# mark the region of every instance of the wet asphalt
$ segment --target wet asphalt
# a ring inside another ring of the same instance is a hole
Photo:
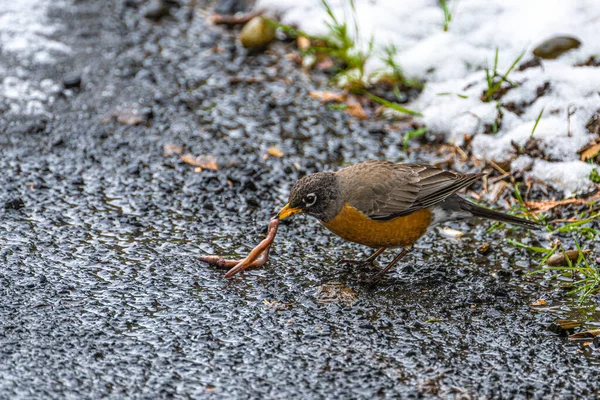
[[[598,352],[585,354],[553,322],[571,315],[563,291],[526,274],[538,265],[528,254],[505,244],[504,237],[538,240],[519,230],[484,232],[490,224],[478,221],[453,224],[467,234],[459,239],[446,239],[435,230],[422,239],[405,263],[375,289],[358,281],[363,272],[336,263],[340,258],[361,258],[365,249],[342,242],[321,228],[316,221],[300,217],[282,224],[268,265],[225,280],[223,271],[197,261],[198,254],[244,255],[263,238],[269,218],[284,204],[290,185],[305,174],[371,158],[430,162],[414,153],[408,158],[402,150],[402,131],[383,121],[358,122],[342,111],[329,109],[307,95],[312,90],[323,89],[327,78],[308,75],[288,56],[293,47],[281,41],[262,54],[249,54],[235,43],[235,32],[204,21],[214,4],[192,0],[171,5],[171,15],[157,22],[144,18],[144,1],[68,1],[66,7],[53,9],[50,16],[67,27],[56,35],[74,50],[52,66],[27,66],[25,74],[34,78],[50,77],[71,87],[54,90],[45,115],[13,115],[0,103],[0,372],[0,398],[240,398],[591,398],[600,395]],[[216,156],[220,169],[197,172],[176,154],[165,154],[165,145],[181,146],[185,154]],[[133,109],[139,125],[124,124],[111,117]],[[577,312],[597,316],[598,297]],[[540,297],[551,304],[543,313],[528,305]],[[270,146],[279,146],[285,157],[264,157]],[[475,251],[484,242],[493,249],[484,256]]]

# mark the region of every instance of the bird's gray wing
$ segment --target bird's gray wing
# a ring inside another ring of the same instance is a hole
[[[465,174],[446,171],[433,166],[412,164],[399,164],[383,161],[370,161],[351,166],[339,171],[338,175],[342,191],[347,202],[373,220],[388,220],[412,213],[421,209],[430,207],[443,201],[461,189],[470,185],[485,174]]]

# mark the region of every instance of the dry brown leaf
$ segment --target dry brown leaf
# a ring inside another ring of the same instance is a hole
[[[173,155],[179,155],[183,154],[183,147],[178,145],[172,144],[165,144],[163,147],[163,155],[166,157]]]
[[[218,166],[216,157],[212,156],[195,156],[191,154],[186,154],[181,157],[180,160],[190,165],[204,169],[218,170]],[[195,170],[199,173],[201,171]]]
[[[325,58],[317,63],[316,68],[320,70],[328,70],[334,67],[335,65],[332,59],[330,58]]]
[[[151,112],[149,109],[143,108],[139,106],[123,106],[125,107],[120,107],[108,113],[101,118],[101,122],[104,124],[108,123],[112,121],[116,121],[122,124],[127,125],[138,125],[143,124],[148,122],[151,116]]]
[[[358,300],[358,296],[356,292],[339,282],[330,281],[318,287],[315,295],[318,303],[324,304],[335,303],[344,303],[349,306],[353,305]]]
[[[324,103],[333,102],[344,102],[346,98],[346,96],[340,93],[328,91],[316,91],[314,92],[310,92],[309,94],[312,98],[319,99],[320,101]]]
[[[489,243],[484,243],[478,248],[477,252],[480,254],[484,255],[488,253],[490,251],[491,247]]]
[[[530,304],[532,306],[542,306],[547,304],[547,302],[546,301],[542,299],[539,299]]]
[[[267,149],[267,153],[271,156],[279,158],[281,158],[285,155],[282,150],[277,147],[274,147],[274,146]]]
[[[600,329],[595,329],[593,330],[589,330],[576,333],[569,336],[570,341],[571,340],[586,340],[586,341],[600,335]]]
[[[341,103],[345,103],[347,107],[345,109],[346,113],[359,119],[364,119],[368,118],[368,114],[365,111],[362,106],[355,98],[351,97],[350,98],[344,94],[335,92],[325,91],[318,91],[314,92],[310,92],[310,96],[314,98],[319,100],[324,103],[336,102]]]
[[[593,158],[599,154],[600,154],[600,142],[599,144],[595,144],[590,147],[582,149],[581,152],[581,159],[582,161],[586,161]]]
[[[359,119],[367,119],[368,117],[367,113],[364,110],[360,103],[356,102],[351,102],[353,103],[347,103],[347,108],[346,106],[345,111],[346,113]]]
[[[566,330],[573,329],[581,325],[581,322],[576,320],[567,320],[559,319],[554,322],[560,327],[560,328]]]

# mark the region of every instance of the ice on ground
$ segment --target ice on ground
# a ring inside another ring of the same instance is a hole
[[[593,56],[600,56],[600,2],[596,0],[505,0],[501,2],[482,0],[447,0],[453,16],[448,31],[443,31],[444,14],[438,0],[355,0],[361,38],[359,42],[365,44],[373,36],[376,54],[381,54],[384,46],[393,43],[398,50],[396,59],[410,78],[427,81],[423,94],[409,107],[418,110],[423,114],[422,120],[430,131],[446,135],[448,141],[461,145],[466,135],[474,137],[472,144],[476,157],[502,160],[516,157],[514,146],[522,146],[530,139],[535,121],[544,109],[542,116],[533,136],[550,162],[537,161],[530,174],[533,178],[547,179],[567,194],[584,192],[590,188],[590,165],[580,161],[577,151],[594,138],[586,129],[586,123],[600,108],[600,68],[580,66]],[[487,87],[484,68],[493,66],[496,48],[500,49],[498,72],[504,73],[518,56],[525,50],[523,61],[531,60],[533,48],[545,40],[556,35],[574,36],[582,42],[581,46],[564,54],[555,60],[543,60],[541,66],[512,72],[508,78],[520,86],[511,89],[500,99],[500,103],[482,101],[481,97]],[[283,23],[295,25],[311,34],[326,34],[328,17],[320,0],[258,0],[258,7],[282,12]],[[350,17],[348,0],[328,0],[334,12],[341,19]],[[554,179],[548,179],[548,169],[567,169],[570,174]],[[366,67],[372,72],[384,67],[379,57],[372,57]],[[503,114],[496,134],[488,134],[498,116],[498,108]]]
[[[46,0],[0,0],[0,110],[4,108],[14,114],[45,114],[45,104],[52,100],[52,95],[56,90],[56,84],[48,79],[32,80],[26,70],[35,66],[51,64],[57,62],[57,57],[66,54],[70,54],[71,50],[68,46],[51,38],[62,26],[51,23],[47,17],[48,8],[62,6],[61,2]]]

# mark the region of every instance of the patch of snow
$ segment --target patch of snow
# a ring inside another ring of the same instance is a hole
[[[41,114],[46,113],[44,106],[51,102],[58,87],[56,83],[48,79],[33,79],[29,69],[38,65],[47,65],[57,62],[57,57],[71,53],[71,49],[66,45],[51,38],[62,26],[51,23],[47,17],[48,8],[61,6],[62,2],[47,0],[0,0],[0,103],[5,103],[10,113],[17,114]]]
[[[594,186],[589,177],[594,167],[593,165],[578,161],[561,162],[559,166],[555,163],[541,160],[535,160],[533,167],[529,175],[550,185],[557,189],[564,191],[566,198],[576,193],[588,191]]]
[[[462,145],[465,135],[474,136],[472,144],[476,157],[499,160],[514,158],[513,143],[522,146],[530,139],[537,117],[544,111],[533,136],[544,153],[556,162],[536,161],[529,175],[534,178],[547,180],[570,194],[588,189],[590,166],[580,161],[577,151],[592,140],[584,125],[600,107],[600,68],[575,66],[600,53],[600,2],[596,0],[506,0],[495,2],[484,0],[447,0],[453,17],[448,32],[443,31],[444,16],[438,0],[355,0],[362,45],[374,38],[375,56],[391,42],[398,48],[396,59],[409,78],[427,81],[425,89],[416,101],[408,106],[423,113],[422,121],[430,131],[446,135],[448,141]],[[510,89],[501,99],[501,105],[515,105],[518,114],[502,106],[503,118],[496,134],[486,134],[498,116],[496,102],[482,102],[481,97],[487,87],[484,68],[493,66],[496,47],[499,51],[498,71],[503,74],[522,52],[526,52],[522,62],[532,58],[531,50],[543,41],[557,35],[574,36],[582,42],[581,46],[564,54],[555,60],[542,60],[542,66],[512,72],[509,78],[520,86]],[[312,34],[326,34],[328,17],[320,0],[258,0],[258,7],[283,13],[282,20]],[[337,18],[349,17],[347,0],[328,0]],[[382,61],[376,56],[368,61],[367,70],[373,72],[383,67]],[[567,169],[569,174],[553,175],[549,172]],[[544,95],[539,97],[537,93],[545,88]]]

